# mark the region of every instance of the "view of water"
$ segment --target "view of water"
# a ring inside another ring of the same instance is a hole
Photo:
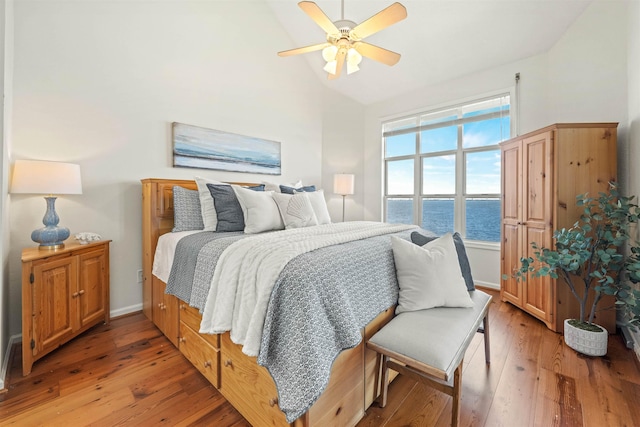
[[[466,203],[466,228],[465,239],[494,242],[500,242],[500,200],[493,199],[489,200],[477,200],[469,199]],[[436,200],[423,200],[423,213],[421,227],[440,235],[454,231],[454,200],[450,199]],[[387,207],[387,222],[413,224],[413,200],[399,199],[389,199]]]

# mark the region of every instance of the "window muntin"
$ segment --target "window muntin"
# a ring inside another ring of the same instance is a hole
[[[467,239],[498,242],[500,234],[500,156],[499,143],[510,138],[510,94],[505,94],[438,111],[418,114],[383,124],[383,138],[385,145],[385,221],[414,223],[439,234],[458,231]],[[402,151],[395,150],[393,146],[401,135],[406,148]],[[400,210],[404,219],[399,220]],[[409,147],[412,141],[416,147]],[[406,221],[411,210],[411,217]]]

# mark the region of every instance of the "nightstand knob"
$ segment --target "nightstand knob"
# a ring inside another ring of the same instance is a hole
[[[187,306],[185,304],[181,304],[180,307],[181,310],[186,310]]]
[[[211,367],[212,365],[210,361],[205,361],[204,363],[204,367],[207,368]]]
[[[232,360],[230,359],[224,361],[224,365],[225,367],[229,367],[232,366]]]
[[[79,293],[78,292],[74,292],[72,295],[73,298],[77,298],[79,295]]]
[[[77,293],[80,295],[83,295],[85,292],[85,290],[81,290]]]
[[[186,338],[184,337],[180,337],[178,341],[181,343],[185,343],[186,342]]]
[[[272,407],[276,406],[278,403],[278,398],[276,397],[273,398],[269,400],[269,405]]]

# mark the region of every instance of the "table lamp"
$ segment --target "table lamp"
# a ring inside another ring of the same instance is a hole
[[[345,195],[354,195],[354,180],[355,176],[352,174],[334,174],[334,193],[341,195],[343,199],[342,220],[344,223],[345,211]]]
[[[80,167],[76,164],[49,161],[29,160],[16,160],[14,166],[10,193],[15,194],[40,194],[45,195],[47,209],[43,219],[44,227],[33,231],[30,239],[40,244],[39,249],[58,249],[64,247],[63,241],[69,237],[70,233],[68,228],[58,226],[59,218],[55,210],[56,195],[67,194],[82,194]]]

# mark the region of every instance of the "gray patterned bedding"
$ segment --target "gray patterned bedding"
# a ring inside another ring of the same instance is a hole
[[[257,362],[268,369],[277,385],[279,406],[285,414],[288,422],[292,422],[307,411],[319,397],[327,386],[333,361],[342,350],[357,346],[362,339],[362,328],[381,312],[397,302],[398,288],[389,234],[321,248],[295,257],[282,270],[271,293]],[[203,232],[183,238],[178,244],[170,277],[167,286],[167,291],[202,311],[216,263],[224,249],[237,240],[243,238],[242,233],[219,233]],[[410,241],[411,229],[393,234]]]

